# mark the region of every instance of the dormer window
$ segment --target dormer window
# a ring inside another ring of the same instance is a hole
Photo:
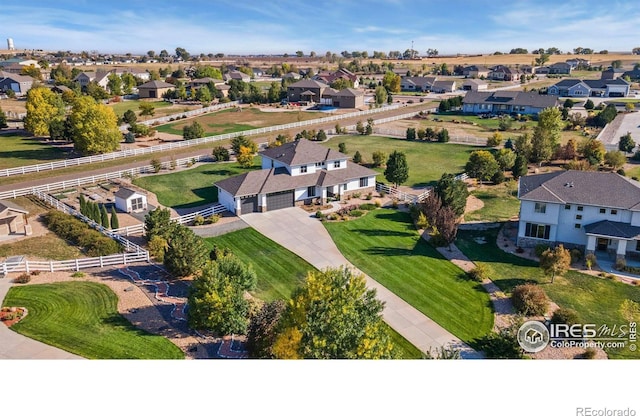
[[[307,167],[308,166],[304,165],[300,167],[300,173],[307,173]]]
[[[340,168],[341,164],[340,161],[335,161],[334,164],[334,168]]]

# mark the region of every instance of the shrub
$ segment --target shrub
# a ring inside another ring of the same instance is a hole
[[[571,325],[580,323],[577,312],[574,310],[566,308],[561,308],[556,310],[553,315],[551,319],[551,323],[556,324],[564,324]]]
[[[380,199],[376,199],[374,202],[375,206],[379,208],[380,206],[381,208],[381,201]]]
[[[448,243],[443,236],[439,233],[434,233],[429,240],[429,242],[432,246],[437,247],[444,247],[449,245]]]
[[[151,159],[150,163],[154,172],[154,173],[158,173],[161,170],[162,166],[162,165],[159,159],[153,158],[155,159]]]
[[[34,270],[29,273],[33,276],[38,276],[41,272],[40,270]]]
[[[581,260],[583,256],[583,252],[581,250],[577,249],[573,249],[570,251],[571,259],[572,264]]]
[[[614,268],[619,271],[624,270],[626,267],[626,260],[623,258],[618,258],[615,263]]]
[[[324,215],[321,210],[317,210],[315,214],[316,218],[322,219],[325,217],[325,213]]]
[[[72,274],[71,273],[71,277],[76,278],[80,278],[85,276],[85,273],[77,271]]]
[[[590,270],[593,268],[591,267],[597,266],[597,260],[595,254],[591,253],[590,253],[585,256],[585,266]]]
[[[398,199],[394,198],[392,202],[392,207],[394,208],[398,208],[399,203]]]
[[[428,219],[424,213],[420,211],[416,220],[416,224],[419,229],[426,229],[429,227],[429,223]]]
[[[505,180],[505,176],[503,172],[504,171],[499,170],[492,176],[491,180],[495,185],[500,184],[504,182]]]
[[[205,222],[205,218],[201,215],[197,215],[194,217],[193,224],[195,226],[199,226],[204,224]]]
[[[595,359],[597,352],[594,348],[587,348],[583,354],[582,353],[582,358],[587,359]]]
[[[544,291],[540,286],[533,284],[525,284],[514,287],[511,299],[515,310],[527,316],[531,316],[544,315],[548,309],[549,301]]]
[[[542,253],[543,253],[548,249],[550,249],[550,246],[546,244],[539,244],[535,246],[535,254],[537,258],[541,257]]]
[[[370,192],[365,196],[365,200],[372,200],[373,196],[372,192]]]
[[[216,161],[229,161],[230,159],[230,155],[228,149],[222,146],[218,146],[214,148],[213,147],[212,154]]]
[[[357,207],[361,210],[368,211],[374,210],[377,208],[375,204],[369,203],[364,203]]]
[[[25,273],[22,274],[18,276],[14,279],[14,283],[18,283],[23,284],[29,283],[31,279],[31,277],[29,274]]]
[[[473,280],[478,282],[482,282],[485,278],[488,278],[488,271],[487,267],[483,264],[477,264],[474,268],[467,273],[468,277]]]
[[[361,217],[365,212],[361,210],[355,209],[356,210],[351,210],[349,213],[350,216],[355,217]]]
[[[221,216],[220,214],[213,214],[206,218],[207,223],[211,224],[215,224],[216,223],[220,220]]]
[[[523,358],[523,353],[517,339],[517,331],[512,328],[505,328],[500,331],[500,333],[492,332],[486,335],[477,341],[475,347],[484,352],[487,358],[492,359],[518,359]]]

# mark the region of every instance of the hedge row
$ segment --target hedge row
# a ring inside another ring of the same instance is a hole
[[[122,252],[122,248],[117,242],[95,230],[91,229],[87,224],[72,216],[61,212],[52,210],[45,215],[45,220],[49,229],[60,237],[82,247],[86,254],[91,257],[100,256],[105,256]]]

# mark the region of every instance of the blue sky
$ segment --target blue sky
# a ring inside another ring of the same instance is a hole
[[[16,0],[2,0],[1,12],[0,39],[12,37],[17,49],[32,49],[86,51],[96,50],[103,53],[144,53],[149,50],[173,52],[177,46],[194,53],[257,54],[276,54],[314,51],[320,56],[326,52],[407,50],[414,41],[414,48],[423,55],[428,48],[437,49],[440,54],[506,52],[517,47],[532,49],[554,47],[567,51],[579,46],[596,50],[627,51],[640,45],[640,8],[637,1],[549,0],[498,2],[494,1],[430,0],[331,0],[296,1],[260,0],[173,1],[113,0],[103,1],[81,0],[68,1]]]

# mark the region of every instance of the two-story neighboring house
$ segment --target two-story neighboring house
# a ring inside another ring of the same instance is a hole
[[[0,71],[0,92],[11,90],[18,96],[25,96],[32,87],[35,81],[32,77],[28,76],[21,75]]]
[[[218,189],[218,201],[230,211],[238,215],[254,212],[265,212],[320,201],[325,202],[330,197],[340,198],[355,192],[371,192],[375,190],[375,179],[377,172],[349,161],[349,156],[305,139],[301,140],[270,148],[259,153],[262,160],[262,169],[249,172],[220,181],[215,184]]]
[[[521,202],[517,244],[522,247],[532,247],[538,244],[563,244],[567,247],[579,247],[587,252],[604,251],[622,257],[629,255],[635,257],[640,256],[640,184],[615,173],[570,170],[558,172],[521,177],[519,181],[518,196]]]

